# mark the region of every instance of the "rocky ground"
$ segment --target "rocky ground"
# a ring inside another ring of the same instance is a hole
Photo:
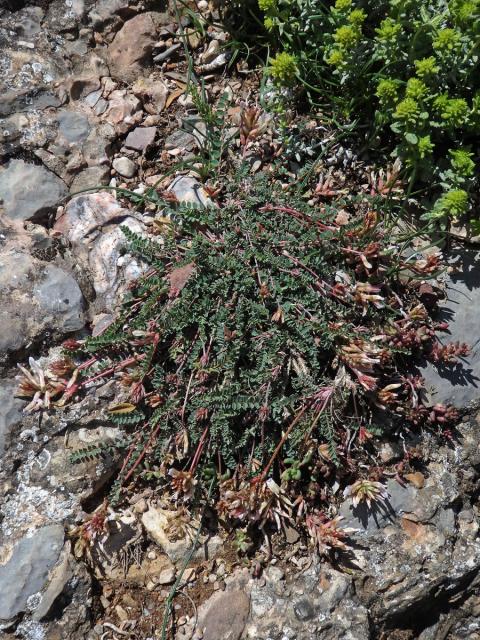
[[[143,267],[125,252],[120,222],[141,234],[153,224],[149,208],[137,213],[111,191],[99,191],[101,184],[129,188],[140,194],[159,181],[181,200],[206,201],[209,196],[191,176],[164,177],[170,167],[197,151],[203,126],[186,91],[187,68],[178,29],[185,29],[197,73],[203,76],[212,99],[224,91],[230,92],[232,127],[241,101],[249,100],[258,78],[240,63],[226,71],[225,32],[213,27],[200,39],[186,19],[180,26],[162,2],[123,0],[0,0],[0,67],[3,86],[0,108],[0,248],[0,638],[95,640],[160,638],[165,602],[191,544],[192,522],[151,489],[132,496],[128,508],[103,513],[102,504],[119,462],[109,457],[70,464],[71,451],[119,436],[100,407],[117,392],[112,382],[93,388],[84,399],[57,412],[22,413],[26,403],[16,397],[15,363],[39,358],[42,366],[53,359],[63,338],[88,332],[100,333],[112,318],[114,304]],[[429,366],[423,370],[441,402],[452,400],[465,413],[454,444],[441,446],[427,438],[406,444],[420,446],[425,462],[404,487],[391,478],[388,507],[368,514],[346,502],[339,509],[353,528],[354,551],[333,566],[315,558],[294,529],[276,543],[268,568],[261,572],[259,560],[241,560],[221,531],[201,538],[174,602],[175,637],[212,640],[409,639],[480,639],[480,540],[479,536],[480,430],[474,403],[479,399],[480,359],[477,354],[479,288],[478,251],[456,254],[446,281],[449,300],[443,312],[450,321],[452,338],[472,343],[473,353],[453,375]],[[99,517],[107,518],[109,534],[92,549],[82,547],[80,534]],[[385,465],[402,460],[402,442],[385,443],[380,454]],[[209,4],[201,0],[196,10],[209,14]]]

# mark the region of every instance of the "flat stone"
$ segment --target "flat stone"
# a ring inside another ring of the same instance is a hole
[[[126,82],[133,82],[141,72],[143,67],[149,62],[156,39],[156,27],[151,15],[147,13],[143,13],[127,21],[117,33],[108,48],[108,58],[110,71],[112,76]]]
[[[69,560],[68,542],[64,547],[58,562],[50,574],[47,588],[43,591],[40,603],[35,609],[32,616],[33,620],[38,621],[46,617],[50,612],[54,604],[58,597],[63,591],[67,583],[73,576],[73,572]]]
[[[87,138],[90,130],[90,126],[87,117],[80,113],[74,111],[64,110],[59,113],[57,117],[59,124],[59,130],[62,136],[70,143],[77,143]]]
[[[69,332],[81,329],[84,325],[83,310],[83,296],[78,284],[72,276],[56,266],[49,263],[45,270],[43,278],[35,292],[42,314],[51,314],[53,324],[57,318],[61,317],[61,326],[64,331]]]
[[[70,193],[73,195],[86,190],[94,190],[97,188],[108,184],[110,177],[108,167],[104,166],[92,166],[81,171],[73,180],[70,186]]]
[[[165,140],[165,149],[172,151],[179,148],[182,152],[190,152],[194,150],[197,146],[197,141],[195,137],[192,133],[179,129],[168,136]]]
[[[239,640],[245,627],[248,617],[250,609],[250,600],[246,593],[238,590],[229,592],[217,592],[211,597],[207,603],[207,607],[199,617],[199,623],[198,628],[204,630],[203,638],[210,640]]]
[[[154,141],[157,131],[156,127],[137,127],[129,133],[124,144],[127,148],[142,152],[146,150]]]
[[[9,218],[21,221],[32,220],[40,220],[56,208],[61,201],[68,193],[65,183],[54,174],[41,166],[27,163],[22,160],[11,160],[4,170],[0,172],[0,197],[3,201],[4,212]]]
[[[175,579],[176,571],[174,567],[171,568],[162,570],[158,576],[158,582],[160,585],[164,585],[171,584],[173,583]]]
[[[64,530],[62,526],[54,524],[46,526],[37,530],[29,537],[25,536],[16,544],[9,559],[0,566],[0,592],[2,596],[0,600],[0,619],[8,621],[27,609],[27,604],[30,597],[40,592],[46,583],[50,571],[58,561],[64,540]]]
[[[354,508],[351,500],[347,500],[341,504],[339,515],[343,516],[342,527],[356,529],[360,532],[374,533],[390,524],[394,523],[400,515],[411,510],[417,495],[417,491],[412,485],[402,486],[395,479],[390,479],[387,483],[387,488],[389,496],[385,502],[372,502],[370,509],[365,502],[362,502]]]
[[[480,325],[479,320],[480,298],[480,250],[464,250],[456,254],[460,256],[462,265],[460,271],[447,275],[446,285],[447,301],[441,305],[439,320],[449,322],[449,333],[441,334],[443,343],[460,341],[468,343],[473,351],[455,367],[440,366],[429,363],[421,366],[421,374],[425,379],[428,387],[432,388],[432,401],[436,403],[453,404],[459,408],[463,408],[480,399]]]
[[[112,164],[115,171],[124,177],[129,178],[133,177],[137,171],[137,166],[135,162],[126,157],[121,157],[114,159]]]

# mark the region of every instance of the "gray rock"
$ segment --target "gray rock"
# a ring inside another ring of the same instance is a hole
[[[12,426],[19,422],[22,418],[22,414],[21,410],[24,404],[19,398],[15,398],[14,394],[17,386],[14,380],[1,379],[0,382],[0,456],[4,449],[6,439]]]
[[[32,618],[35,622],[41,620],[48,615],[58,597],[63,591],[67,582],[72,578],[73,572],[69,560],[70,558],[67,543],[64,547],[58,562],[54,568],[50,573],[48,585],[42,595],[40,602],[33,612]]]
[[[135,162],[126,157],[119,157],[114,160],[112,164],[113,167],[117,173],[124,177],[129,178],[133,177],[137,171],[137,166]]]
[[[367,610],[358,600],[355,595],[352,577],[328,567],[327,563],[322,563],[314,554],[309,568],[302,572],[290,569],[290,575],[285,576],[288,592],[280,594],[277,585],[268,581],[263,587],[259,581],[250,581],[246,584],[231,578],[227,589],[242,588],[250,597],[250,614],[242,637],[266,640],[270,638],[308,640],[318,638],[324,640],[367,640],[371,637]],[[203,605],[200,614],[209,609]]]
[[[2,301],[0,308],[0,324],[2,328],[0,335],[0,354],[13,352],[25,346],[38,337],[47,329],[52,333],[62,334],[77,330],[84,326],[83,297],[78,285],[72,276],[58,267],[50,263],[46,265],[27,253],[13,249],[5,252],[0,259],[0,297]]]
[[[472,353],[457,366],[453,367],[437,366],[430,363],[421,367],[427,385],[432,387],[434,392],[432,398],[433,402],[452,403],[458,407],[464,407],[480,399],[480,324],[478,320],[478,310],[480,306],[480,252],[476,250],[463,250],[460,254],[461,267],[460,271],[448,275],[446,283],[447,301],[441,305],[440,319],[449,322],[449,331],[441,342],[466,342],[472,347]]]
[[[179,149],[183,152],[190,152],[194,150],[197,146],[197,140],[193,134],[183,130],[179,129],[168,136],[165,140],[165,149],[170,150]]]
[[[49,264],[45,269],[44,276],[35,291],[42,315],[44,315],[44,322],[54,324],[56,319],[61,318],[61,329],[67,332],[71,332],[80,329],[84,326],[83,309],[83,295],[76,281],[72,276],[56,266]],[[43,314],[50,314],[51,320],[47,317]]]
[[[21,160],[11,160],[7,166],[0,174],[0,197],[3,201],[4,210],[6,215],[15,220],[38,220],[44,217],[54,209],[68,193],[65,183],[52,173],[42,166],[28,164]]]
[[[117,16],[123,12],[128,11],[130,3],[129,0],[96,0],[94,7],[89,14],[89,19],[93,27],[98,30],[100,28],[106,23],[110,22]]]
[[[315,613],[313,606],[308,598],[302,598],[294,603],[293,607],[295,615],[300,621],[304,621],[312,619],[314,617]]]
[[[21,22],[17,27],[16,31],[20,37],[26,40],[30,40],[41,31],[41,22],[45,12],[39,7],[26,7],[18,13],[21,14]]]
[[[0,619],[6,621],[13,619],[19,614],[27,610],[29,598],[40,592],[47,582],[49,571],[57,564],[64,540],[64,531],[61,525],[49,525],[36,530],[31,537],[25,536],[16,544],[9,559],[4,564],[0,565],[0,592],[2,596],[0,600]]]
[[[411,510],[414,501],[417,493],[416,489],[410,485],[403,487],[397,481],[390,479],[387,484],[387,489],[389,493],[389,498],[384,502],[373,503],[370,509],[364,501],[354,508],[350,499],[342,503],[339,512],[342,517],[343,515],[342,527],[356,529],[360,532],[365,532],[369,534],[374,533],[392,523],[403,513]]]
[[[475,593],[480,567],[480,546],[478,542],[479,523],[468,508],[472,501],[461,489],[466,476],[472,469],[470,456],[461,456],[461,447],[438,446],[438,441],[432,439],[431,459],[426,469],[426,485],[409,495],[398,490],[399,495],[391,492],[392,503],[406,514],[395,519],[378,532],[359,532],[355,537],[354,563],[363,570],[356,583],[356,592],[363,604],[369,609],[372,619],[381,624],[388,620],[390,624],[421,611],[427,613],[440,607],[445,598],[455,593]],[[478,417],[458,426],[460,442],[469,442],[472,450],[479,445]],[[452,503],[458,502],[460,494],[464,510],[457,518]],[[478,467],[474,473],[478,483]]]
[[[144,151],[153,144],[157,131],[156,127],[137,127],[129,133],[124,144],[127,148],[142,152]]]
[[[96,115],[98,116],[102,115],[106,111],[108,107],[108,103],[105,99],[101,98],[100,99],[97,103],[94,110]]]
[[[84,99],[84,103],[91,108],[94,108],[97,103],[102,96],[102,90],[101,88],[93,91],[87,95]]]
[[[194,137],[196,141],[198,146],[201,147],[205,143],[207,132],[207,127],[205,122],[201,118],[194,116],[186,118],[183,119],[183,128]]]
[[[70,143],[77,143],[83,141],[88,136],[90,129],[88,118],[82,114],[74,111],[62,110],[57,116],[59,124],[59,130],[62,136]]]
[[[37,109],[44,109],[48,107],[59,107],[62,103],[61,99],[46,88],[38,88],[32,89],[28,88],[23,90],[8,90],[2,96],[2,100],[0,103],[0,118],[16,112],[25,112]]]
[[[110,173],[107,166],[92,166],[81,171],[73,180],[70,186],[70,193],[73,195],[83,191],[91,189],[92,191],[100,186],[108,184],[110,177]]]
[[[115,131],[112,125],[105,123],[92,129],[87,138],[83,143],[82,148],[82,155],[89,166],[104,165],[109,166],[112,153],[112,142],[115,138]]]
[[[204,207],[215,206],[205,190],[199,182],[195,178],[188,176],[179,176],[172,182],[169,188],[176,196],[179,202],[184,203],[192,203]]]

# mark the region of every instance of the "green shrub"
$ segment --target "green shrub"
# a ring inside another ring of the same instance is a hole
[[[393,154],[402,160],[413,182],[429,184],[429,197],[439,197],[441,201],[433,208],[435,219],[467,212],[470,202],[456,200],[456,206],[449,206],[459,182],[464,192],[471,193],[478,177],[478,169],[473,170],[473,157],[467,166],[452,162],[453,154],[463,148],[467,154],[480,132],[480,75],[478,62],[480,35],[480,0],[436,0],[432,2],[407,0],[365,1],[340,0],[328,6],[318,0],[258,0],[274,45],[284,50],[275,58],[281,60],[294,57],[298,76],[313,100],[319,97],[350,118],[355,117],[369,126],[373,140],[380,132],[388,142],[389,132],[394,134]],[[292,74],[273,73],[277,82],[292,80]],[[432,218],[432,212],[426,212],[425,218]]]

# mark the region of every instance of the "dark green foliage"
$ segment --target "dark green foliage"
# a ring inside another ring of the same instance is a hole
[[[296,480],[312,465],[311,443],[327,443],[324,452],[332,462],[340,461],[347,434],[372,425],[372,407],[388,405],[392,413],[405,422],[412,407],[409,384],[403,384],[397,364],[411,351],[425,351],[434,338],[433,325],[416,298],[414,288],[398,282],[397,275],[404,266],[388,229],[379,224],[371,211],[347,226],[336,225],[334,208],[311,209],[296,194],[284,194],[265,177],[253,178],[241,170],[220,208],[175,207],[169,210],[172,222],[167,236],[145,240],[124,229],[133,251],[151,265],[124,303],[119,319],[103,336],[86,340],[85,353],[94,352],[102,365],[95,364],[86,377],[112,371],[127,390],[132,406],[111,415],[117,424],[127,425],[131,434],[123,474],[116,486],[117,495],[123,481],[142,473],[147,477],[165,476],[165,460],[184,460],[193,475],[201,457],[221,474],[242,464],[252,475],[259,466],[269,472],[283,434],[282,453],[276,464],[285,456],[294,460],[284,478]],[[410,331],[409,344],[401,343],[407,317]],[[387,398],[384,386],[396,382],[396,392]]]
[[[75,451],[70,456],[70,463],[81,463],[97,459],[105,458],[106,454],[116,450],[117,446],[115,445],[109,445],[105,443],[98,443],[100,444],[93,445],[93,444]]]

